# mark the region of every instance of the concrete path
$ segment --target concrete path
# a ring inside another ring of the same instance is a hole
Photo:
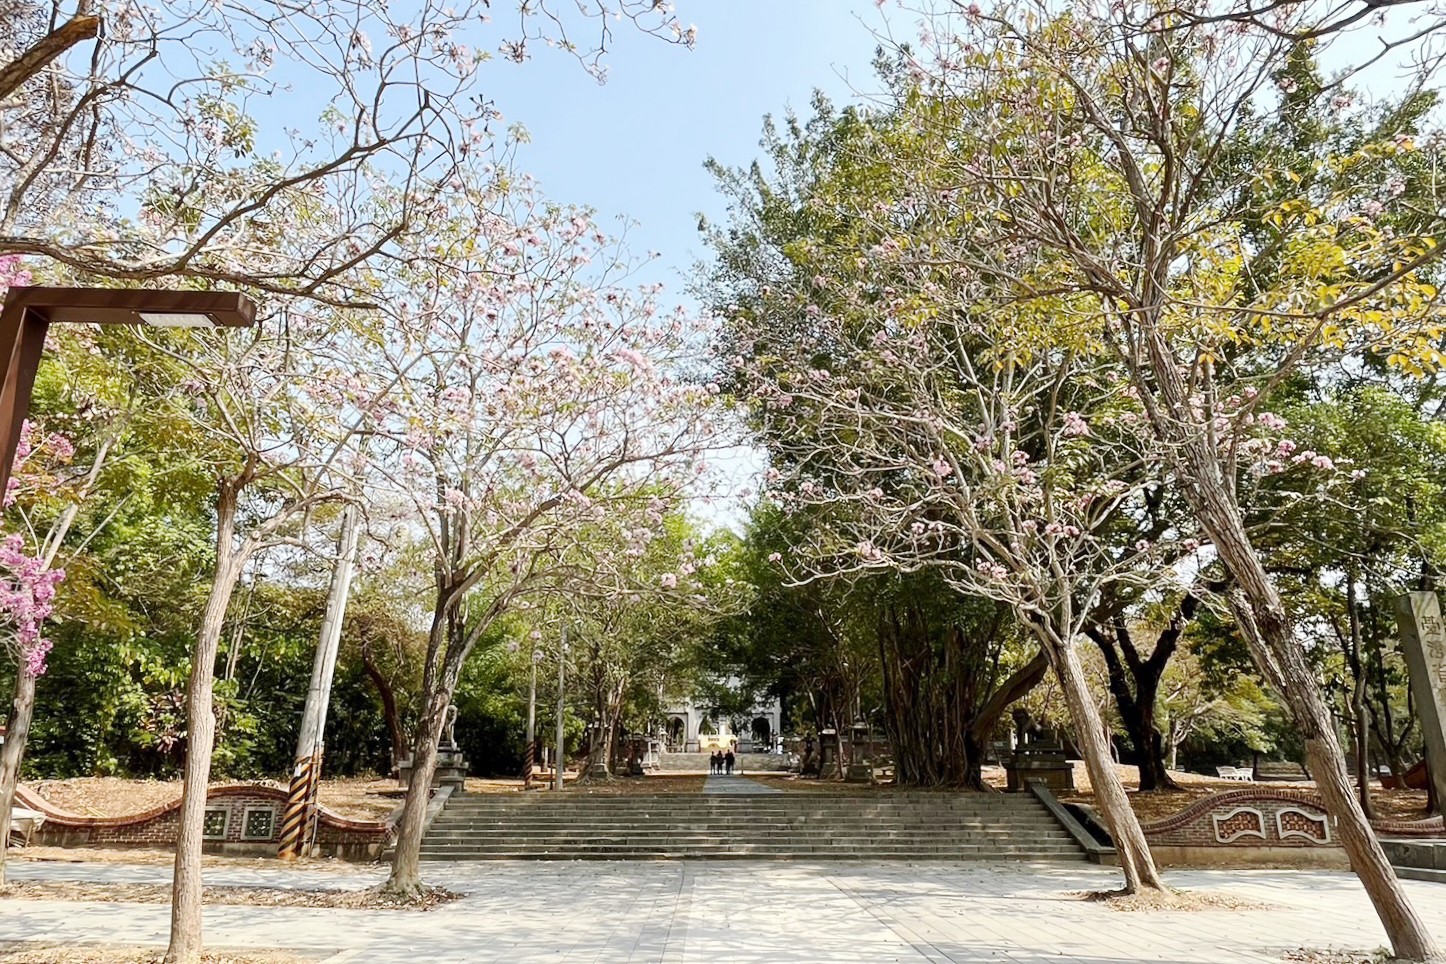
[[[1282,954],[1300,947],[1372,950],[1385,938],[1357,881],[1345,873],[1276,871],[1187,871],[1166,875],[1175,887],[1221,892],[1275,905],[1273,910],[1123,913],[1070,898],[1069,892],[1118,886],[1118,872],[1086,865],[791,863],[731,862],[503,863],[427,866],[428,879],[466,894],[465,899],[431,913],[215,907],[206,909],[206,938],[213,947],[289,947],[342,963],[386,964],[683,962],[781,962],[785,964],[920,962],[1044,964],[1281,964]],[[164,944],[169,908],[161,905],[0,901],[0,942],[30,940]],[[210,883],[358,887],[381,880],[380,868],[357,874],[228,866],[205,871]],[[14,863],[16,879],[166,880],[168,868]],[[1438,939],[1446,939],[1446,886],[1407,881],[1405,887]]]
[[[708,774],[702,790],[703,794],[724,794],[747,795],[782,793],[780,789],[740,775],[724,775]]]

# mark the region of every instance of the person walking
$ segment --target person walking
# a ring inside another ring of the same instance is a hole
[[[732,775],[735,763],[735,756],[732,750],[730,748],[724,757],[725,766],[727,775]]]
[[[710,756],[710,774],[717,774],[721,772],[722,764],[722,753],[716,750]]]

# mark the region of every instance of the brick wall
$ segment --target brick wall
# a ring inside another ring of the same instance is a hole
[[[1278,790],[1249,788],[1217,794],[1197,801],[1173,816],[1142,826],[1151,847],[1284,848],[1313,848],[1338,847],[1334,826],[1317,796],[1309,791]]]
[[[132,815],[99,817],[62,811],[22,786],[17,801],[20,805],[46,814],[46,820],[32,840],[37,844],[58,846],[131,847],[173,848],[178,835],[180,799]],[[230,784],[211,787],[207,799],[205,850],[216,852],[245,852],[275,855],[286,792],[278,787],[264,784]],[[321,808],[316,841],[319,852],[349,859],[375,859],[394,837],[394,819],[371,821],[350,819]]]

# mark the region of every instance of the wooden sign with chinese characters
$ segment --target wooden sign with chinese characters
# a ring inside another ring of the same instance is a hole
[[[1421,721],[1428,768],[1437,801],[1446,801],[1446,627],[1443,623],[1439,598],[1435,592],[1412,592],[1398,597],[1396,606],[1400,640],[1410,672],[1410,682],[1417,713]]]

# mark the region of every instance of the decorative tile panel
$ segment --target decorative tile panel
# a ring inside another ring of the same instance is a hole
[[[210,840],[222,840],[226,838],[229,820],[229,810],[224,808],[208,808],[205,812],[203,820],[203,839]]]
[[[1246,837],[1266,838],[1264,815],[1261,810],[1251,807],[1239,807],[1223,813],[1212,813],[1215,838],[1218,843],[1228,843]]]
[[[1283,840],[1293,837],[1299,837],[1318,843],[1330,843],[1329,818],[1322,814],[1314,814],[1298,808],[1287,807],[1278,810],[1275,816],[1278,836]]]
[[[266,807],[262,808],[247,808],[244,813],[241,838],[244,840],[269,841],[275,836],[276,813],[274,808]]]

